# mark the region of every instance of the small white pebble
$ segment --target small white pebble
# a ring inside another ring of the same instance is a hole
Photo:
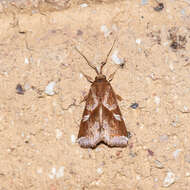
[[[144,125],[142,124],[140,124],[140,129],[143,129],[144,127]]]
[[[167,142],[169,137],[167,136],[169,135],[164,134],[159,137],[161,143],[162,142]]]
[[[27,135],[26,138],[28,141],[30,139],[30,135]]]
[[[160,103],[160,97],[156,96],[155,96],[154,100],[157,105],[161,104]]]
[[[48,118],[44,118],[44,122],[47,123],[48,123],[49,119]]]
[[[71,142],[74,144],[76,142],[76,138],[75,135],[71,135]]]
[[[167,174],[164,180],[163,185],[164,187],[168,187],[169,186],[175,182],[175,174],[172,172],[167,172]]]
[[[189,177],[190,176],[190,172],[186,172],[186,177]]]
[[[187,106],[184,106],[184,111],[187,112],[189,110]]]
[[[183,16],[185,16],[186,12],[185,13],[185,9],[181,9],[181,11],[180,11]]]
[[[148,0],[141,0],[141,5],[144,5],[148,3]]]
[[[60,139],[62,136],[62,131],[60,129],[56,129],[56,139]]]
[[[96,181],[92,181],[91,185],[96,185],[97,187],[100,183],[100,180]]]
[[[29,59],[27,58],[25,58],[24,62],[26,63],[24,64],[29,64]]]
[[[83,78],[83,74],[81,72],[79,75],[80,79]]]
[[[152,73],[149,75],[152,80],[155,80],[156,78],[155,73]]]
[[[97,152],[99,152],[103,150],[102,148],[98,147],[94,150]]]
[[[54,89],[54,87],[56,83],[53,81],[49,83],[46,87],[45,92],[46,94],[51,96],[55,94]]]
[[[157,182],[158,182],[158,178],[154,178],[154,181]]]
[[[3,75],[8,76],[8,72],[4,71],[2,71],[2,73]]]
[[[24,83],[24,88],[25,90],[29,90],[30,88],[30,86],[27,82],[25,85]]]
[[[140,45],[141,43],[141,39],[136,39],[136,43]]]
[[[42,168],[38,168],[37,171],[38,175],[39,174],[43,173],[43,169]]]
[[[7,152],[11,152],[11,149],[7,149]]]
[[[64,166],[60,167],[56,174],[56,177],[57,179],[63,177],[64,175]]]
[[[173,71],[174,69],[173,63],[170,63],[169,66],[170,70]]]
[[[50,179],[54,179],[54,178],[56,175],[56,169],[57,168],[53,167],[50,174],[48,175]]]
[[[63,177],[64,175],[64,166],[61,166],[58,170],[57,172],[55,167],[53,167],[50,174],[48,175],[50,179],[54,179],[56,176],[57,179]]]
[[[177,126],[177,122],[176,121],[172,121],[171,124],[174,128],[175,127]]]
[[[102,25],[101,28],[101,32],[105,33],[104,34],[104,37],[108,37],[111,32],[112,31],[109,31],[107,27],[105,26],[107,25]]]
[[[182,150],[183,149],[177,149],[177,150],[173,152],[173,156],[176,160],[179,154]]]
[[[147,147],[145,146],[142,147],[144,148],[142,149],[147,150]]]
[[[100,184],[100,180],[98,180],[98,182],[97,180],[95,184],[98,186]]]
[[[54,100],[52,104],[55,108],[57,106],[57,102],[55,101]]]
[[[83,8],[88,7],[88,4],[84,3],[79,5],[81,6],[79,7]]]
[[[113,30],[117,32],[118,30],[117,26],[114,24],[113,23],[112,28]]]
[[[10,124],[12,125],[10,126],[14,126],[14,124],[15,124],[13,120],[12,120]],[[0,118],[0,122],[2,120],[1,116]]]
[[[98,174],[102,174],[103,172],[102,168],[97,168],[97,172]]]
[[[159,160],[155,160],[155,164],[157,168],[161,169],[164,168],[162,164]]]
[[[25,135],[23,131],[21,134],[21,137],[24,137]]]
[[[37,65],[38,67],[41,63],[41,59],[38,59],[37,61]]]
[[[168,46],[169,43],[168,42],[164,42],[163,44],[164,46]]]
[[[141,178],[140,174],[139,176],[138,174],[136,177],[136,180],[140,180]]]
[[[118,54],[118,50],[115,50],[111,57],[114,62],[119,65],[123,63],[124,61],[124,60],[119,58],[117,54]]]

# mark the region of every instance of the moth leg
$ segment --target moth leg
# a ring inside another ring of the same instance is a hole
[[[122,101],[124,99],[119,95],[117,94],[115,95],[118,101]]]
[[[81,103],[85,102],[87,100],[88,96],[89,95],[85,95],[80,102]]]
[[[93,79],[89,76],[85,74],[82,72],[81,72],[85,78],[86,78],[88,82],[93,83]]]
[[[117,70],[115,71],[111,74],[110,75],[108,78],[108,81],[111,82],[112,81]]]

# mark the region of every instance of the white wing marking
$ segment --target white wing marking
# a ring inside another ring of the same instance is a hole
[[[117,114],[113,114],[116,120],[121,121],[121,115]]]
[[[84,122],[88,120],[90,116],[90,114],[84,116],[82,121]]]

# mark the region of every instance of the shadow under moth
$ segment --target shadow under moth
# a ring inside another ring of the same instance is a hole
[[[105,65],[110,54],[113,48],[115,40],[107,56],[105,61],[101,63],[101,66],[99,71],[95,66],[91,64],[85,56],[76,48],[78,52],[86,61],[91,68],[94,69],[97,75],[94,80],[90,77],[84,74],[83,74],[86,79],[91,83],[92,83],[88,94],[84,99],[86,103],[85,108],[83,112],[82,118],[78,135],[78,139],[77,141],[81,147],[86,148],[95,148],[98,144],[102,142],[106,144],[111,147],[123,147],[127,146],[128,142],[129,133],[126,128],[120,109],[116,100],[119,99],[119,96],[115,94],[110,83],[114,76],[115,72],[111,74],[107,80],[105,75],[102,74],[102,70]]]

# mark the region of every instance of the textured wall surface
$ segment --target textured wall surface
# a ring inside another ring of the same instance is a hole
[[[70,189],[79,190],[94,190],[98,189],[111,190],[161,190],[165,189],[178,190],[188,190],[190,183],[190,54],[190,1],[163,1],[164,8],[155,1],[129,1],[51,1],[25,1],[0,1],[0,159],[0,190],[66,190]],[[88,92],[90,85],[84,77],[82,72],[94,78],[96,73],[86,64],[84,59],[76,52],[75,47],[81,50],[95,66],[99,66],[106,56],[115,38],[117,39],[116,43],[104,71],[107,76],[120,66],[112,82],[113,89],[124,99],[119,103],[127,128],[131,133],[128,148],[111,148],[101,143],[96,149],[82,149],[76,142],[81,118],[85,103],[79,103]],[[135,110],[130,106],[137,102],[139,106]]]

